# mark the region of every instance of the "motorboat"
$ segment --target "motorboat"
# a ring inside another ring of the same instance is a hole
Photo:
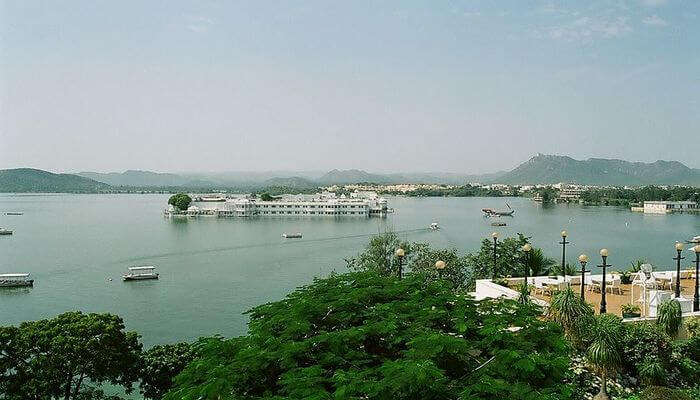
[[[128,273],[121,276],[124,281],[138,280],[159,279],[159,274],[155,270],[156,266],[133,266],[128,268]]]
[[[286,239],[298,239],[302,238],[302,233],[298,232],[296,233],[283,233],[281,236]]]
[[[14,233],[12,232],[14,231],[3,228],[0,228],[0,235],[11,235]]]
[[[33,286],[34,280],[30,278],[30,273],[8,273],[6,274],[0,274],[0,287],[29,287]]]
[[[437,222],[434,222],[429,225],[429,229],[435,231],[440,229],[440,228]]]
[[[490,224],[492,225],[490,226],[498,226],[500,227],[508,225],[504,222],[494,222]]]
[[[5,215],[10,216],[19,216],[23,215],[23,212],[6,212]]]
[[[687,243],[700,244],[700,236],[696,236],[686,242],[689,242]]]

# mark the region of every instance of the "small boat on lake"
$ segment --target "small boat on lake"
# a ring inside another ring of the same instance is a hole
[[[158,279],[159,274],[155,272],[155,266],[134,266],[128,268],[128,273],[122,276],[123,281],[139,280]]]
[[[30,273],[9,273],[7,274],[0,274],[0,287],[29,287],[33,286],[34,279],[30,279]]]
[[[440,229],[440,228],[437,222],[434,222],[430,224],[429,229],[435,231]]]
[[[14,231],[3,228],[0,228],[0,235],[11,235],[14,233],[12,232]]]
[[[485,217],[490,217],[497,216],[495,217],[506,216],[513,216],[515,212],[510,206],[510,205],[506,203],[507,208],[508,206],[508,211],[501,211],[489,208],[483,208],[482,211],[485,215]]]
[[[494,222],[490,224],[492,225],[490,226],[504,226],[508,225],[504,222]]]
[[[691,239],[687,241],[687,243],[698,244],[700,244],[700,236],[696,236]]]
[[[298,232],[296,233],[283,233],[281,236],[286,239],[295,239],[302,238],[302,233]]]
[[[10,216],[19,216],[23,215],[23,212],[6,212],[5,215]]]

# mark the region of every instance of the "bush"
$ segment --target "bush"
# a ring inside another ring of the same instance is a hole
[[[695,316],[697,317],[690,317],[685,320],[685,326],[688,333],[689,337],[693,338],[694,337],[700,337],[700,317]]]
[[[640,377],[639,369],[649,357],[659,361],[662,365],[667,366],[670,364],[671,344],[671,338],[657,324],[650,322],[639,322],[637,323],[628,323],[624,324],[624,330],[621,344],[623,360],[623,372],[637,379],[641,378]]]
[[[650,386],[642,391],[640,394],[640,400],[693,400],[690,396],[683,391],[666,387],[658,386]]]
[[[677,335],[682,323],[682,312],[680,304],[676,299],[672,299],[662,302],[658,309],[657,323],[663,327],[666,333],[673,337]]]

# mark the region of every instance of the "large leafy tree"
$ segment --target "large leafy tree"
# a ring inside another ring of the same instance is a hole
[[[18,400],[75,399],[84,398],[95,391],[85,387],[87,381],[94,384],[109,383],[124,386],[129,392],[132,384],[138,379],[139,354],[142,349],[135,332],[125,332],[122,318],[108,314],[85,314],[81,312],[68,312],[54,318],[23,323],[16,327],[0,327],[0,391],[6,399]]]
[[[194,351],[191,344],[182,342],[184,343],[157,345],[142,353],[141,378],[140,391],[147,398],[156,400],[161,399],[166,392],[172,387],[174,377],[181,372],[184,368],[194,357]]]
[[[178,209],[178,210],[185,211],[187,210],[192,201],[191,197],[184,193],[181,193],[173,195],[169,199],[167,204],[172,205]]]
[[[365,248],[357,257],[345,260],[347,265],[348,269],[355,271],[373,271],[385,276],[398,275],[399,259],[395,253],[398,248],[402,248],[405,252],[404,259],[400,261],[405,265],[413,258],[414,249],[418,244],[402,241],[396,233],[390,231],[378,235],[372,236],[368,244]]]
[[[296,290],[283,300],[259,306],[250,310],[249,335],[230,339],[217,337],[202,339],[196,344],[197,356],[175,380],[176,385],[164,398],[168,400],[195,399],[322,399],[337,398],[400,399],[484,399],[503,398],[558,399],[570,397],[570,386],[561,383],[569,361],[565,341],[558,325],[539,319],[541,310],[530,304],[523,305],[511,300],[494,300],[477,303],[467,296],[456,293],[446,280],[432,280],[421,274],[408,274],[403,280],[370,272],[355,272],[317,280],[311,285]]]

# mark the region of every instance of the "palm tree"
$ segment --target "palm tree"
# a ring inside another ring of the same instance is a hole
[[[608,400],[607,389],[607,378],[615,373],[618,369],[621,363],[621,353],[620,344],[622,327],[620,318],[611,314],[602,314],[593,319],[592,332],[592,341],[587,353],[587,358],[589,362],[601,377],[601,385],[600,392],[593,398],[599,400]]]
[[[665,301],[659,305],[658,312],[657,323],[662,326],[665,331],[673,338],[677,335],[682,323],[682,310],[680,304],[677,299],[671,299],[666,301]]]
[[[638,259],[631,262],[630,261],[629,271],[635,273],[640,271],[641,270],[641,266],[647,262],[645,259]]]
[[[594,314],[593,308],[583,300],[569,287],[565,290],[555,294],[552,299],[547,314],[547,318],[561,324],[566,337],[576,346],[581,347],[585,336],[584,331],[591,326]]]
[[[552,268],[552,267],[556,265],[556,261],[553,259],[545,256],[541,248],[533,248],[531,252],[530,258],[530,262],[531,276],[537,276],[548,275]]]

